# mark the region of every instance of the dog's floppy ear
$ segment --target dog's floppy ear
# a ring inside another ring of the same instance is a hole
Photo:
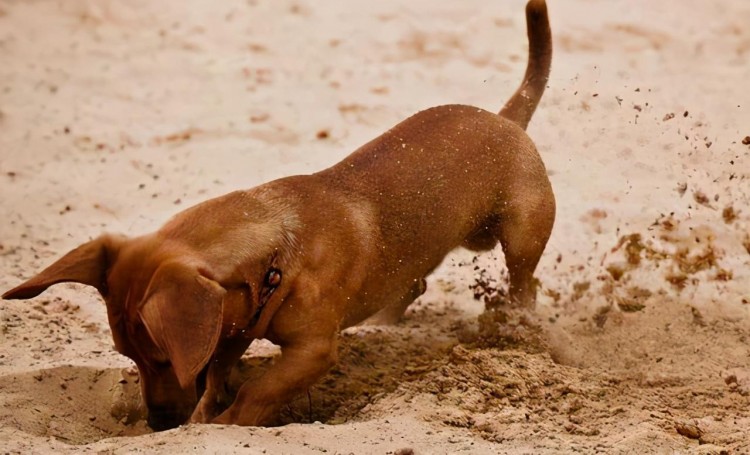
[[[96,287],[102,294],[106,294],[106,271],[112,259],[121,245],[122,239],[108,235],[104,235],[83,244],[71,251],[37,275],[24,283],[2,294],[2,299],[28,299],[38,295],[54,284],[65,282],[76,282]]]
[[[226,290],[218,283],[200,275],[196,270],[178,264],[168,264],[160,268],[154,275],[139,313],[142,321],[155,344],[168,356],[181,387],[186,390],[209,360],[215,349],[221,332],[223,316],[223,300]]]

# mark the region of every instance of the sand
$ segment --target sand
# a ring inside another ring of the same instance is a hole
[[[501,294],[507,275],[500,250],[477,257],[459,250],[428,280],[428,290],[395,327],[352,328],[342,335],[341,362],[318,385],[283,410],[284,427],[250,428],[192,425],[154,434],[145,425],[132,362],[114,352],[102,302],[94,290],[71,284],[57,285],[35,300],[0,303],[0,436],[4,452],[21,453],[400,453],[750,453],[750,146],[742,141],[750,132],[750,4],[746,1],[550,0],[555,49],[550,85],[528,130],[549,169],[559,208],[555,228],[538,270],[540,329],[504,330],[515,322],[477,321],[487,295]],[[523,1],[239,1],[4,0],[0,10],[0,290],[15,286],[73,247],[106,231],[137,235],[154,230],[176,212],[208,198],[284,176],[321,170],[415,111],[439,104],[462,103],[497,111],[519,82],[527,60]],[[258,373],[278,352],[263,343],[248,351],[235,380]]]

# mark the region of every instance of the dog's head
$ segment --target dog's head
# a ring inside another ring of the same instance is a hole
[[[130,239],[108,235],[104,235],[73,250],[34,277],[3,295],[3,299],[26,299],[34,297],[56,283],[73,282],[94,286],[105,300],[115,349],[136,362],[140,375],[142,395],[149,412],[148,423],[155,430],[169,429],[186,422],[203,392],[205,373],[222,337],[232,336],[238,329],[251,326],[257,319],[259,310],[280,283],[280,272],[269,264],[257,264],[254,268],[261,277],[255,282],[221,283],[196,256],[154,235]],[[263,275],[262,267],[272,271]]]

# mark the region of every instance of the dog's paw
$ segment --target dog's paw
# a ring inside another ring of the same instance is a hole
[[[219,413],[218,406],[215,404],[216,400],[211,397],[204,394],[203,399],[199,402],[189,420],[189,423],[210,423]]]

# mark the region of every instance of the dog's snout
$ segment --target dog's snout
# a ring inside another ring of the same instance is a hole
[[[182,413],[163,408],[153,407],[149,409],[147,420],[148,426],[155,431],[163,431],[175,428],[187,421],[187,416]]]

